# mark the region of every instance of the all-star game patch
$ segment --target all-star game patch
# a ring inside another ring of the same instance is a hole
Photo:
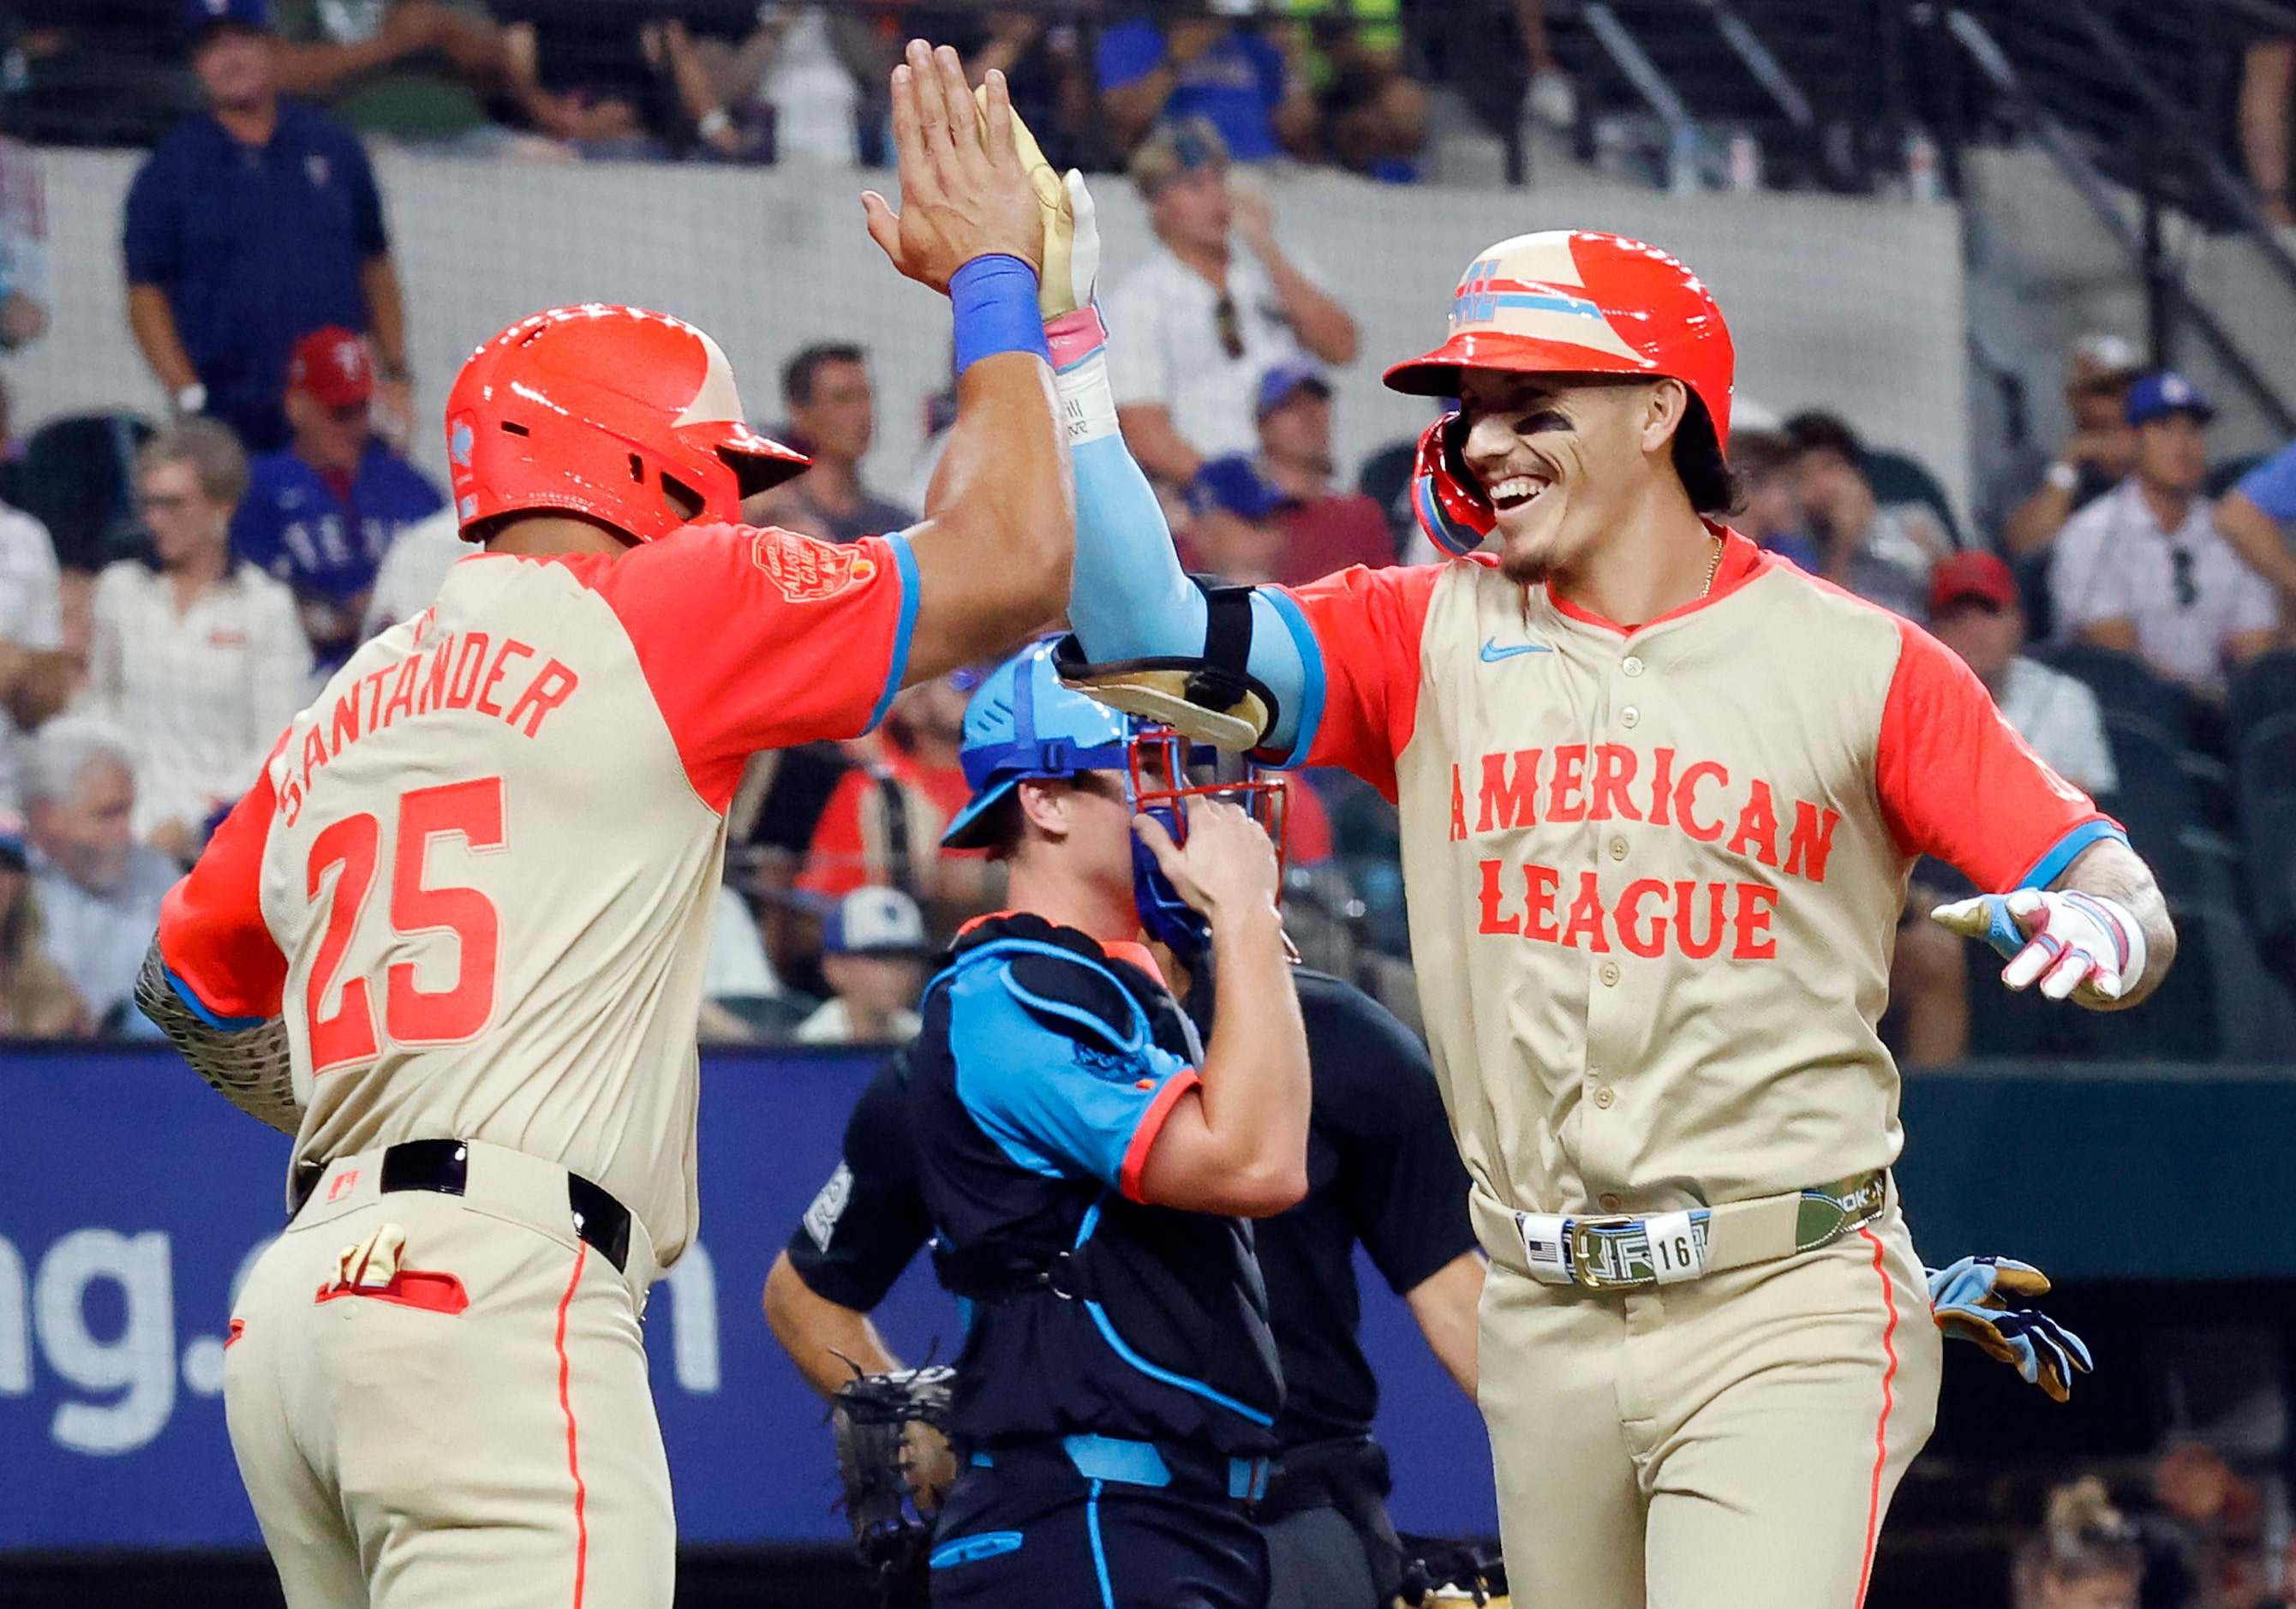
[[[771,579],[787,600],[796,604],[824,601],[874,576],[877,562],[858,547],[836,545],[778,529],[758,530],[753,540],[753,561]]]

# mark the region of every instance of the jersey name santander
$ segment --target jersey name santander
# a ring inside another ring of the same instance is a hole
[[[836,548],[773,530],[691,529],[615,559],[474,556],[455,566],[432,608],[363,646],[283,736],[261,781],[171,901],[160,948],[176,977],[220,1016],[285,1015],[304,1119],[294,1152],[299,1164],[422,1137],[480,1138],[558,1162],[609,1190],[642,1219],[666,1267],[691,1237],[695,1215],[696,1019],[724,845],[724,812],[748,757],[758,749],[866,730],[901,679],[914,595],[913,564],[899,538]],[[269,979],[246,928],[253,922],[277,958]]]
[[[1889,956],[1913,858],[1933,852],[1993,890],[2053,877],[2082,845],[2119,830],[2030,752],[1961,661],[1921,631],[1730,537],[1712,595],[1628,634],[1510,582],[1486,561],[1343,576],[1294,595],[1325,680],[1307,763],[1349,765],[1398,798],[1414,963],[1435,1058],[1464,1160],[1481,1187],[1521,1211],[1659,1211],[1783,1193],[1890,1163],[1899,1151],[1897,1071],[1874,1026],[1885,1005]]]

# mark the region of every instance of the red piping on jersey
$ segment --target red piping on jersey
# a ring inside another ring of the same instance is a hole
[[[1119,1173],[1119,1190],[1124,1196],[1136,1202],[1144,1201],[1140,1194],[1141,1178],[1155,1140],[1182,1096],[1201,1086],[1201,1076],[1192,1067],[1176,1073],[1152,1099],[1128,1145]]]
[[[1887,1360],[1882,1386],[1882,1404],[1876,1433],[1877,1449],[1869,1496],[1869,1514],[1860,1578],[1856,1602],[1858,1609],[1863,1609],[1868,1589],[1883,1504],[1882,1486],[1888,1457],[1887,1427],[1893,1407],[1893,1386],[1899,1362],[1893,1341],[1898,1320],[1893,1282],[1885,1265],[1883,1244],[1868,1226],[1858,1232],[1874,1248],[1874,1267],[1881,1278],[1887,1317],[1883,1334],[1883,1348]]]
[[[1574,603],[1548,588],[1548,601],[1561,613],[1572,620],[1629,637],[1638,632],[1687,615],[1719,602],[1778,562],[1738,532],[1706,521],[1708,530],[1723,538],[1724,547],[1710,591],[1636,627],[1623,627]]]
[[[572,1609],[583,1609],[586,1582],[586,1558],[587,1539],[586,1509],[586,1490],[580,1472],[576,1418],[570,1404],[570,1370],[566,1344],[568,1314],[586,1260],[587,1243],[580,1243],[570,1283],[557,1311],[555,1345],[559,1367],[559,1399],[566,1419],[569,1470],[574,1482],[574,1514],[577,1533],[577,1551]]]

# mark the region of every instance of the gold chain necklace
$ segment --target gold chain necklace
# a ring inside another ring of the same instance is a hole
[[[1701,594],[1702,599],[1710,595],[1718,571],[1719,562],[1723,554],[1725,545],[1721,539],[1717,538],[1714,551]]]

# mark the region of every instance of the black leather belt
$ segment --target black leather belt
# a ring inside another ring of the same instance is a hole
[[[419,1191],[460,1196],[465,1194],[468,1174],[468,1150],[465,1142],[449,1139],[423,1139],[392,1145],[381,1153],[380,1193]],[[630,1212],[605,1190],[583,1177],[567,1173],[569,1206],[576,1236],[605,1256],[618,1272],[626,1271],[632,1223]],[[324,1173],[324,1165],[305,1169],[295,1183],[291,1218],[299,1213]]]

